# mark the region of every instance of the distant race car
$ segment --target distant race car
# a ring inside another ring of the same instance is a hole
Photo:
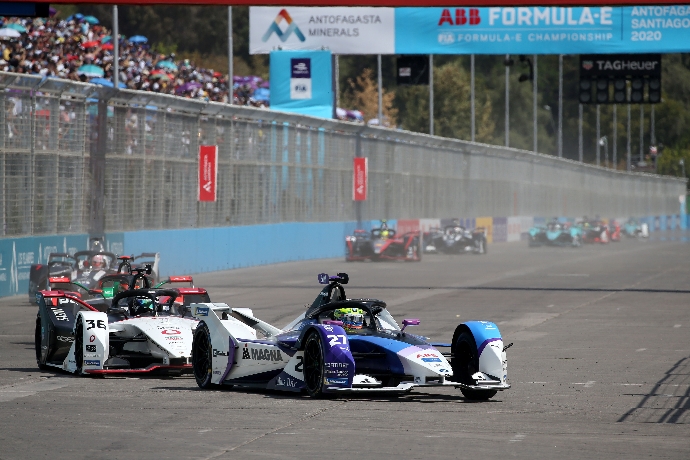
[[[36,358],[39,368],[56,367],[72,373],[98,375],[117,373],[145,373],[154,372],[175,375],[191,372],[190,357],[193,332],[197,325],[197,320],[190,316],[188,307],[176,304],[175,299],[181,294],[176,290],[137,289],[119,293],[112,299],[110,307],[104,312],[62,291],[40,291],[35,295],[39,309],[36,320],[35,337]]]
[[[611,220],[607,226],[607,227],[609,231],[610,239],[611,242],[620,242],[621,240],[621,235],[622,231],[621,226],[618,222]]]
[[[199,388],[211,388],[218,385],[231,385],[307,393],[314,398],[326,393],[372,392],[407,392],[416,387],[452,386],[460,389],[467,399],[484,400],[491,398],[499,391],[508,389],[506,349],[497,326],[492,322],[470,321],[456,327],[451,343],[434,343],[405,329],[420,324],[419,319],[404,319],[401,328],[387,310],[385,302],[374,299],[347,299],[343,286],[349,279],[347,274],[341,273],[333,277],[323,274],[318,275],[320,284],[326,284],[310,307],[281,330],[255,317],[251,309],[233,307],[220,303],[192,304],[192,313],[200,322],[194,334],[192,361],[194,375]],[[436,347],[450,348],[450,353],[441,353]]]
[[[631,218],[622,226],[622,233],[626,236],[632,238],[634,237],[639,238],[649,238],[649,227],[647,223],[643,223],[639,222],[636,218]]]
[[[533,227],[529,229],[529,247],[535,247],[544,245],[555,246],[566,246],[577,247],[581,246],[582,240],[582,228],[577,225],[573,225],[569,223],[562,223],[555,221],[541,227]]]
[[[600,220],[596,219],[597,220],[585,220],[582,224],[583,233],[582,238],[582,243],[595,243],[608,244],[611,240],[611,235],[608,226]]]
[[[464,253],[487,254],[487,245],[486,230],[481,227],[469,230],[457,223],[441,228],[433,228],[424,234],[424,251],[428,253],[434,253],[457,254]]]
[[[102,276],[109,273],[115,273],[117,269],[117,256],[113,253],[88,250],[86,251],[79,251],[72,255],[65,253],[50,253],[46,264],[31,264],[28,295],[31,303],[35,302],[35,293],[40,290],[48,289],[49,278],[66,277],[71,281],[75,281],[87,289],[91,289]]]
[[[357,261],[372,260],[376,261],[387,260],[421,261],[419,232],[409,232],[399,236],[394,229],[390,229],[386,226],[381,227],[372,229],[370,233],[362,229],[355,230],[354,234],[346,237],[346,261]]]

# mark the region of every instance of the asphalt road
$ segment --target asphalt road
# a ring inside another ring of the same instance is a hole
[[[679,241],[632,241],[603,246],[529,249],[525,243],[493,244],[486,255],[428,256],[420,263],[346,263],[342,260],[307,261],[196,275],[196,284],[207,288],[213,300],[252,309],[256,315],[280,327],[299,314],[319,291],[317,273],[349,272],[348,297],[375,297],[386,301],[396,319],[421,318],[416,333],[447,341],[458,323],[475,318],[497,322],[506,342],[515,344],[508,352],[508,378],[513,387],[487,402],[467,402],[455,388],[416,390],[404,396],[345,397],[319,400],[289,394],[238,390],[201,391],[192,378],[77,378],[58,372],[39,372],[34,361],[33,325],[37,307],[28,305],[25,296],[0,300],[0,459],[139,459],[144,458],[237,459],[295,458],[304,459],[387,458],[526,458],[530,459],[659,458],[690,459],[690,243]]]

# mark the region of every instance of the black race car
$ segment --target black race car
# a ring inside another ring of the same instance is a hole
[[[424,235],[425,248],[425,252],[432,253],[458,254],[463,253],[487,254],[487,242],[485,228],[477,228],[473,230],[469,230],[457,223],[451,225],[447,226],[442,229],[438,228],[433,228]]]

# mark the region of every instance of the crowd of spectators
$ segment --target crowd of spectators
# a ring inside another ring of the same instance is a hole
[[[77,81],[107,84],[112,80],[114,69],[114,47],[110,30],[100,24],[97,18],[78,14],[65,19],[52,18],[0,18],[0,70],[68,79]],[[119,50],[119,75],[120,87],[169,94],[191,98],[245,105],[268,106],[268,83],[257,77],[235,77],[231,86],[226,74],[197,66],[188,59],[176,60],[175,54],[162,54],[154,51],[143,36],[125,38],[121,36]]]

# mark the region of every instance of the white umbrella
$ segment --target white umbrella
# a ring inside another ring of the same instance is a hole
[[[20,32],[16,30],[9,28],[1,28],[0,31],[0,37],[5,38],[16,38],[21,36]]]

